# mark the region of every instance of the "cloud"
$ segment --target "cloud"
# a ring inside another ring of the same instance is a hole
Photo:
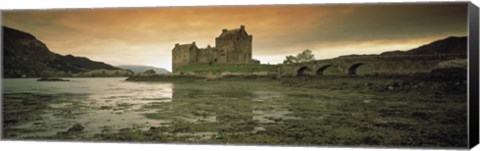
[[[439,39],[452,35],[466,35],[467,29],[467,3],[437,3],[435,4],[372,4],[288,5],[239,6],[143,8],[108,9],[41,10],[5,11],[3,21],[5,25],[31,33],[47,44],[50,49],[61,54],[71,54],[83,56],[113,64],[147,64],[171,68],[171,50],[175,43],[189,43],[195,40],[200,47],[204,47],[208,44],[213,46],[215,37],[219,35],[223,28],[237,28],[241,25],[245,25],[248,33],[253,35],[253,54],[263,62],[281,62],[285,55],[295,54],[305,49],[310,49],[319,55],[330,56],[354,53],[358,54],[375,52],[388,51],[383,49],[409,48],[422,42],[429,42],[435,38]]]

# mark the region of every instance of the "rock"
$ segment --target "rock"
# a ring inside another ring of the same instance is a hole
[[[414,112],[410,115],[415,118],[422,119],[424,120],[429,118],[428,114],[423,112]]]
[[[219,78],[219,77],[214,74],[211,72],[207,74],[206,79],[207,81],[216,80]]]
[[[431,71],[429,75],[431,79],[435,79],[441,81],[458,81],[463,80],[467,78],[467,69],[465,68],[452,67],[450,68],[438,68]]]
[[[74,126],[67,130],[67,132],[80,132],[84,130],[84,126],[80,125],[82,124],[76,123]]]
[[[14,119],[9,119],[11,120],[4,120],[4,121],[3,125],[4,124],[3,126],[10,125],[15,125],[18,121]]]
[[[396,82],[392,82],[392,83],[387,84],[387,89],[390,90],[394,90],[400,87],[401,85],[400,84]]]

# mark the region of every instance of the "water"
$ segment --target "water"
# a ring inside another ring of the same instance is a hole
[[[439,90],[430,90],[436,83],[426,84],[425,88],[406,91],[397,91],[377,90],[378,87],[385,87],[394,80],[384,80],[376,78],[360,80],[356,77],[335,79],[330,78],[310,80],[301,79],[225,79],[214,81],[201,80],[168,82],[128,82],[121,78],[71,78],[69,82],[38,82],[34,79],[2,79],[2,93],[2,138],[7,139],[108,141],[162,142],[185,143],[273,144],[312,145],[333,144],[344,145],[348,142],[357,145],[382,145],[401,146],[406,144],[416,146],[464,146],[466,142],[466,93],[442,93],[442,101],[432,100]],[[373,87],[364,86],[368,81]],[[444,137],[438,137],[440,132]]]
[[[85,127],[83,135],[91,135],[97,133],[106,127],[117,129],[137,125],[140,127],[148,127],[154,125],[160,125],[166,121],[148,119],[141,115],[150,111],[138,111],[145,104],[155,102],[167,102],[172,101],[172,92],[173,84],[169,83],[141,83],[127,82],[122,78],[75,78],[68,82],[37,82],[36,79],[4,79],[3,84],[4,106],[7,107],[9,102],[14,99],[32,99],[36,101],[44,101],[47,106],[43,109],[38,109],[39,120],[18,121],[22,123],[12,127],[21,129],[36,128],[41,128],[46,130],[33,133],[29,133],[17,134],[21,137],[44,136],[54,135],[58,132],[66,130],[74,123],[82,123]],[[40,96],[48,96],[49,100],[43,100]],[[30,106],[20,106],[26,108]]]
[[[231,115],[228,111],[222,112],[222,106],[227,106],[233,104],[249,102],[255,103],[283,96],[280,92],[251,89],[252,85],[232,82],[214,84],[210,83],[196,83],[144,82],[129,82],[122,78],[71,78],[69,82],[38,82],[34,79],[3,79],[3,103],[5,119],[4,124],[7,129],[7,138],[22,138],[51,137],[60,132],[65,132],[77,122],[85,127],[79,137],[91,137],[96,134],[107,132],[114,132],[126,128],[133,128],[147,130],[151,127],[170,126],[173,121],[182,121],[194,123],[211,122],[225,122],[218,119],[218,116]],[[263,123],[269,123],[274,122],[269,118],[287,118],[288,111],[277,106],[266,109],[258,108],[252,105],[247,105],[247,112],[253,120]],[[149,117],[145,115],[154,115],[157,117]],[[263,129],[257,126],[256,130]],[[239,111],[243,114],[244,110]]]

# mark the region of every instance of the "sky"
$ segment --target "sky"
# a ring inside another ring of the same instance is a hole
[[[202,48],[208,45],[215,46],[215,38],[220,35],[223,29],[234,29],[244,25],[248,34],[253,35],[253,58],[260,60],[264,64],[275,64],[283,62],[286,55],[295,55],[307,49],[311,50],[317,59],[325,59],[352,54],[377,54],[387,51],[412,49],[431,42],[451,36],[467,36],[467,3],[431,3],[415,4],[328,4],[306,5],[274,5],[228,6],[178,7],[132,8],[28,10],[2,11],[2,25],[30,33],[46,44],[51,51],[63,55],[71,54],[75,56],[84,56],[96,61],[100,61],[113,65],[148,65],[164,68],[171,71],[171,51],[176,43],[190,43],[195,41],[198,47]]]

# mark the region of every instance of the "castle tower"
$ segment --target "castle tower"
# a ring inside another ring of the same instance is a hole
[[[247,64],[251,63],[252,59],[252,35],[248,35],[248,34],[245,29],[245,25],[241,25],[240,28],[230,30],[224,29],[223,29],[221,34],[219,35],[221,36],[216,37],[216,48],[225,50],[225,55],[227,62],[227,64]]]
[[[197,53],[199,49],[198,48],[195,42],[190,43],[192,44],[175,44],[175,46],[172,50],[172,66],[173,72],[177,72],[177,70],[181,67],[188,65],[197,63]]]

